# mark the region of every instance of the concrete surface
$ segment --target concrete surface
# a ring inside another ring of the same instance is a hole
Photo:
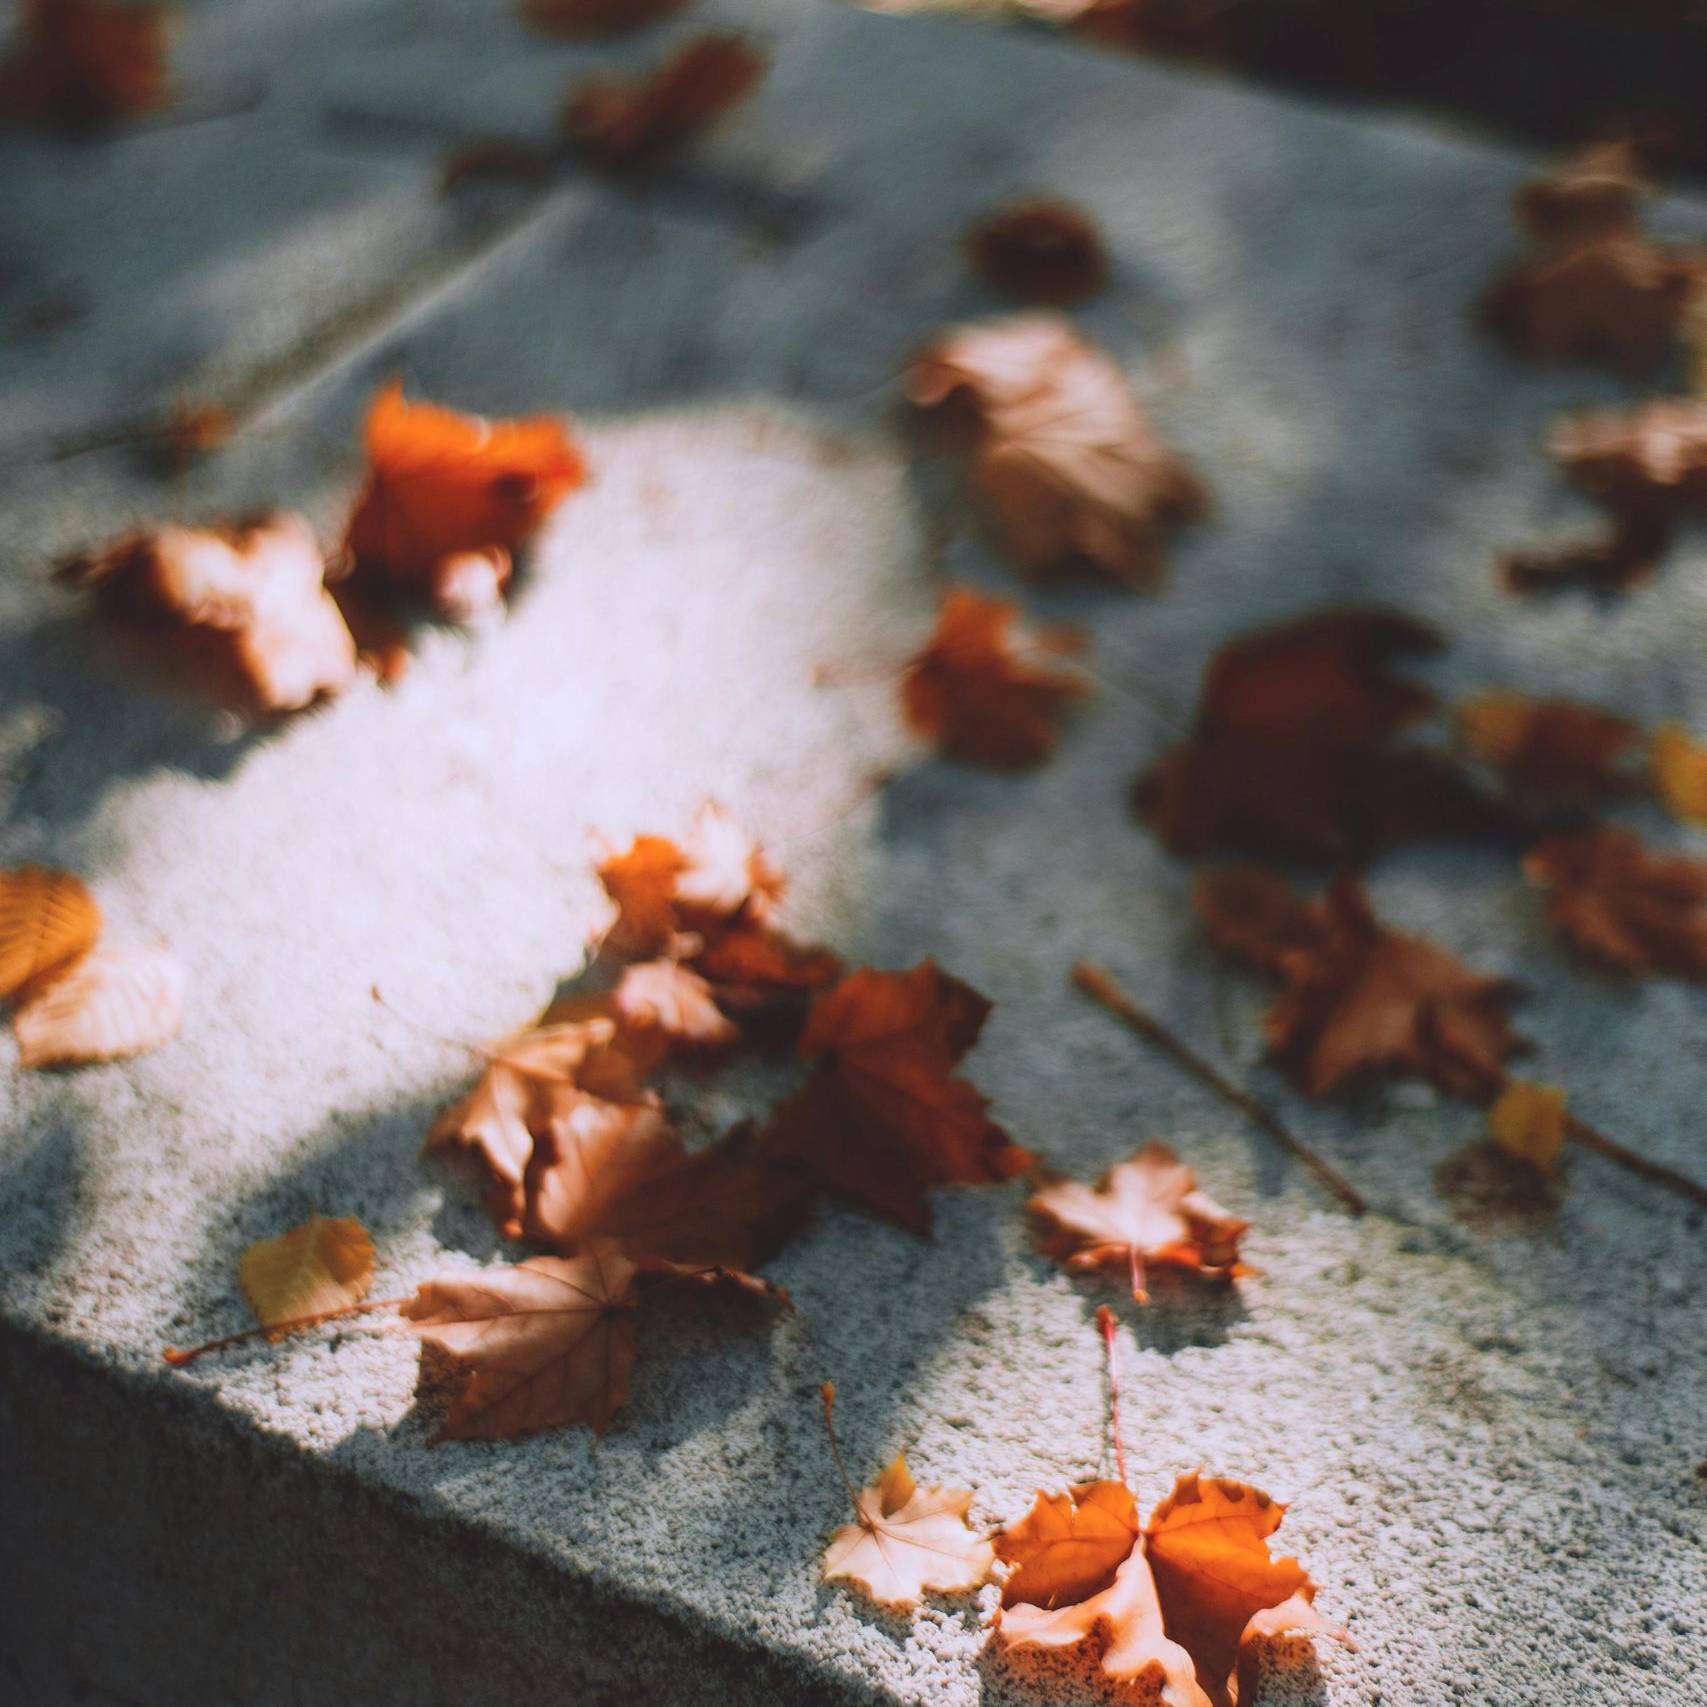
[[[158,1348],[242,1325],[236,1253],[314,1210],[361,1215],[379,1241],[381,1292],[494,1250],[481,1212],[416,1158],[429,1116],[467,1080],[466,1058],[375,1008],[369,985],[440,1033],[483,1038],[524,1019],[574,965],[594,907],[588,833],[681,827],[702,794],[723,797],[793,871],[795,925],[874,965],[934,955],[998,1004],[969,1070],[1019,1140],[1086,1175],[1161,1133],[1255,1229],[1239,1301],[1122,1306],[1128,1460],[1146,1505],[1197,1463],[1291,1501],[1283,1532],[1361,1645],[1297,1656],[1264,1703],[1680,1706],[1697,1698],[1707,1566],[1702,1218],[1585,1155],[1550,1226],[1491,1234],[1461,1226],[1431,1183],[1476,1117],[1410,1087],[1331,1111],[1304,1105],[1253,1059],[1262,992],[1214,968],[1184,904],[1189,875],[1127,817],[1126,782],[1188,713],[1204,659],[1228,635],[1334,598],[1383,597],[1441,622],[1455,638],[1435,685],[1567,691],[1707,730],[1707,560],[1695,541],[1651,585],[1617,601],[1514,602],[1493,581],[1494,550],[1573,520],[1536,447],[1550,412],[1619,395],[1593,374],[1515,369],[1465,328],[1462,306],[1512,244],[1504,200],[1532,163],[1407,125],[1345,120],[1055,41],[805,6],[750,7],[780,55],[764,94],[684,168],[691,188],[483,190],[447,209],[431,193],[441,131],[540,124],[569,68],[601,55],[526,38],[497,6],[197,7],[184,51],[205,77],[261,66],[278,80],[257,112],[85,146],[13,143],[5,190],[27,266],[0,284],[0,321],[56,280],[94,301],[86,323],[6,351],[0,513],[0,860],[49,859],[90,873],[111,919],[173,941],[193,980],[182,1039],[131,1064],[24,1077],[0,1040],[0,1697],[25,1703],[905,1702],[1072,1703],[1100,1698],[1084,1669],[1021,1667],[994,1653],[985,1624],[995,1590],[896,1620],[817,1580],[821,1545],[845,1515],[815,1396],[834,1377],[849,1461],[972,1486],[981,1522],[1107,1463],[1095,1289],[1031,1252],[1016,1189],[943,1194],[930,1242],[832,1208],[773,1268],[801,1310],[772,1326],[720,1307],[644,1324],[632,1403],[610,1433],[434,1448],[412,1406],[417,1352],[395,1336],[320,1333],[169,1372]],[[1103,688],[1043,771],[1018,779],[959,770],[911,747],[881,676],[924,632],[941,570],[1008,587],[938,468],[910,467],[893,384],[906,352],[941,324],[1000,306],[962,275],[953,241],[965,217],[1022,186],[1061,189],[1096,212],[1117,258],[1114,286],[1081,315],[1216,489],[1217,517],[1183,541],[1163,591],[1029,594],[1039,615],[1089,622]],[[152,514],[215,515],[268,497],[306,507],[331,538],[358,476],[355,423],[387,374],[462,408],[575,411],[599,477],[557,515],[509,620],[479,635],[430,634],[408,680],[247,732],[137,671],[42,578],[57,552]],[[1581,977],[1546,940],[1536,899],[1493,852],[1392,856],[1371,877],[1382,911],[1533,987],[1522,1023],[1582,1113],[1675,1165],[1702,1173],[1702,993],[1664,982],[1626,990]],[[1356,1224],[1215,1102],[1066,989],[1067,965],[1088,952],[1259,1087],[1381,1206]],[[161,485],[120,448],[48,462],[40,445],[229,381],[250,398],[249,429],[201,471]],[[672,1087],[695,1133],[763,1104],[786,1076],[758,1066]],[[1665,203],[1662,225],[1707,236],[1707,208]],[[682,25],[605,54],[647,57]]]

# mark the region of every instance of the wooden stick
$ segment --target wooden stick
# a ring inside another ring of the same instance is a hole
[[[1366,1213],[1367,1201],[1335,1168],[1295,1136],[1265,1105],[1234,1083],[1194,1051],[1145,1009],[1102,967],[1087,961],[1077,961],[1072,970],[1073,982],[1141,1036],[1169,1056],[1243,1114],[1313,1172],[1353,1215]]]

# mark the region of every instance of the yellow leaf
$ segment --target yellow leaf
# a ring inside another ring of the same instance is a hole
[[[94,944],[102,922],[99,908],[83,882],[70,873],[31,865],[0,872],[0,998],[9,998],[26,986],[64,968]]]
[[[252,1244],[239,1258],[239,1281],[259,1321],[267,1327],[340,1309],[360,1301],[369,1289],[374,1263],[374,1246],[366,1229],[353,1217],[328,1218],[316,1215],[280,1236]]]
[[[1545,1173],[1553,1172],[1564,1138],[1566,1092],[1560,1087],[1513,1079],[1488,1112],[1488,1133],[1494,1144]]]
[[[1680,820],[1707,825],[1707,746],[1695,742],[1683,724],[1673,722],[1661,726],[1652,737],[1651,760],[1656,792],[1667,809]]]

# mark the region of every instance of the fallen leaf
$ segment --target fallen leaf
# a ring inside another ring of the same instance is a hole
[[[1629,792],[1641,782],[1625,762],[1638,752],[1643,731],[1634,722],[1592,705],[1566,699],[1534,699],[1516,693],[1492,693],[1472,697],[1455,707],[1454,717],[1457,733],[1472,753],[1498,771],[1518,793],[1556,802],[1581,804]]]
[[[175,1036],[181,1024],[185,977],[181,964],[165,948],[100,946],[93,948],[14,1010],[12,1025],[19,1044],[19,1065],[24,1069],[116,1059],[152,1050]]]
[[[976,428],[971,476],[1007,548],[1026,572],[1042,578],[1085,568],[1142,588],[1159,578],[1166,535],[1175,525],[1198,518],[1206,510],[1206,492],[1192,470],[1158,440],[1115,361],[1080,338],[1068,320],[1038,312],[954,329],[914,359],[905,378],[906,395],[913,404],[929,410],[953,403],[968,408]]]
[[[1265,1018],[1270,1055],[1311,1095],[1326,1096],[1371,1073],[1408,1073],[1425,1077],[1449,1093],[1482,1099],[1504,1080],[1504,1061],[1522,1046],[1510,1031],[1504,1011],[1519,991],[1512,981],[1475,974],[1447,951],[1424,939],[1390,930],[1375,920],[1361,887],[1350,877],[1337,878],[1322,899],[1287,917],[1277,905],[1273,912],[1285,932],[1285,947],[1264,946],[1252,925],[1258,914],[1248,901],[1256,879],[1238,870],[1206,873],[1194,887],[1194,904],[1219,948],[1284,981],[1284,992]],[[1229,932],[1221,922],[1231,913],[1241,919],[1241,929]]]
[[[1633,831],[1604,824],[1546,840],[1531,850],[1524,860],[1524,874],[1547,891],[1547,913],[1552,924],[1577,951],[1609,970],[1634,975],[1661,973],[1689,977],[1707,976],[1707,859],[1651,853]]]
[[[632,1303],[635,1267],[615,1244],[599,1241],[572,1258],[547,1257],[424,1281],[403,1311],[410,1332],[449,1353],[460,1365],[458,1386],[442,1433],[449,1439],[509,1438],[572,1423],[586,1423],[602,1436],[614,1412],[626,1401],[634,1350]]]
[[[1674,530],[1671,518],[1646,510],[1615,515],[1602,534],[1539,550],[1506,553],[1499,561],[1500,575],[1509,590],[1521,594],[1553,592],[1577,586],[1593,592],[1621,592],[1650,578],[1670,545]]]
[[[527,24],[545,33],[573,37],[617,34],[639,29],[683,9],[688,0],[519,0],[518,11]]]
[[[1053,197],[1037,197],[1016,202],[972,224],[962,241],[971,268],[993,286],[1027,302],[1062,305],[1075,303],[1095,294],[1104,285],[1108,258],[1098,229],[1088,215],[1073,204]]]
[[[331,1218],[315,1215],[306,1222],[277,1237],[250,1244],[238,1261],[239,1282],[258,1320],[268,1328],[347,1307],[360,1301],[369,1290],[374,1266],[374,1242],[359,1220],[352,1217]],[[279,1339],[281,1331],[268,1336]]]
[[[969,1082],[952,1076],[953,1068],[976,1041],[990,1007],[983,997],[927,960],[905,974],[858,970],[816,999],[797,1047],[800,1056],[822,1058],[805,1086],[775,1109],[763,1139],[769,1156],[799,1166],[829,1188],[878,1214],[922,1234],[931,1226],[927,1192],[936,1185],[1003,1182],[1030,1167],[1035,1159],[986,1116],[986,1100]]]
[[[496,422],[405,399],[400,381],[381,389],[370,408],[365,429],[368,475],[347,529],[346,544],[357,578],[421,595],[464,620],[500,602],[509,581],[511,552],[528,542],[550,510],[586,480],[583,455],[557,416]]]
[[[994,1539],[995,1556],[1013,1568],[1003,1587],[1002,1605],[1026,1604],[1047,1610],[1085,1600],[1111,1586],[1115,1573],[1137,1544],[1140,1526],[1134,1497],[1124,1483],[1106,1480],[1073,1485],[1063,1493],[1039,1492],[1031,1513],[997,1533]]]
[[[1600,410],[1566,417],[1555,423],[1548,434],[1547,449],[1565,473],[1582,491],[1618,514],[1701,512],[1707,505],[1707,402],[1693,397],[1650,401],[1630,410]]]
[[[1112,1269],[1129,1276],[1135,1300],[1146,1301],[1146,1269],[1172,1266],[1227,1280],[1247,1271],[1239,1260],[1239,1244],[1250,1223],[1228,1213],[1197,1186],[1195,1172],[1166,1146],[1153,1140],[1107,1172],[1095,1188],[1070,1180],[1049,1184],[1030,1197],[1027,1207],[1044,1227],[1044,1247],[1073,1270]]]
[[[597,75],[574,88],[563,112],[563,129],[596,164],[612,168],[636,164],[683,143],[702,132],[751,94],[767,68],[767,60],[740,35],[708,34],[689,42],[653,72],[637,80]]]
[[[325,583],[325,561],[309,523],[296,515],[280,515],[228,529],[196,529],[167,524],[125,536],[103,549],[62,563],[57,576],[72,585],[93,588],[104,610],[121,621],[143,629],[187,631],[204,643],[209,685],[268,712],[293,711],[341,690],[355,677],[356,645]]]
[[[165,106],[169,96],[168,44],[169,8],[142,0],[20,0],[12,48],[0,64],[0,110],[73,129],[95,128]]]
[[[1136,782],[1135,807],[1172,852],[1192,859],[1225,849],[1278,859],[1329,862],[1360,859],[1396,843],[1432,837],[1486,835],[1503,830],[1507,814],[1441,753],[1393,744],[1400,730],[1435,710],[1432,693],[1391,673],[1394,660],[1437,650],[1442,642],[1432,629],[1410,617],[1376,608],[1326,611],[1224,644],[1209,662],[1189,739],[1172,748]]]
[[[928,1589],[951,1594],[976,1588],[986,1579],[994,1559],[993,1545],[966,1524],[972,1493],[937,1485],[917,1486],[910,1474],[900,1452],[875,1483],[859,1494],[856,1502],[857,1522],[837,1529],[823,1558],[825,1579],[847,1578],[861,1585],[880,1604],[913,1607]]]
[[[1005,1646],[1053,1649],[1077,1646],[1098,1635],[1106,1639],[1100,1670],[1120,1684],[1157,1684],[1165,1707],[1224,1707],[1248,1697],[1242,1677],[1249,1645],[1258,1638],[1294,1630],[1345,1637],[1312,1609],[1316,1588],[1295,1558],[1273,1559],[1267,1544],[1285,1509],[1248,1484],[1189,1473],[1155,1509],[1138,1543],[1119,1564],[1110,1583],[1083,1599],[1050,1607],[1024,1602],[1004,1606],[997,1626]]]
[[[1518,221],[1535,237],[1548,241],[1591,238],[1631,227],[1643,201],[1651,192],[1635,149],[1627,140],[1594,143],[1567,158],[1551,173],[1521,185],[1513,200]]]
[[[798,944],[769,925],[742,921],[712,934],[691,961],[692,968],[708,981],[720,1006],[738,1022],[747,1041],[766,1047],[794,1049],[813,995],[838,981],[844,968],[839,957],[823,946]]]
[[[1707,747],[1695,741],[1685,726],[1679,723],[1668,723],[1659,728],[1651,739],[1650,760],[1656,792],[1664,805],[1677,818],[1690,823],[1707,824]]]
[[[740,1040],[740,1029],[717,1004],[707,979],[677,962],[665,959],[627,966],[613,993],[613,1003],[625,1029],[658,1034],[673,1045],[702,1050],[725,1049]]]
[[[906,666],[901,683],[902,706],[913,729],[957,758],[995,766],[1020,767],[1039,763],[1052,751],[1058,735],[1057,720],[1064,706],[1087,691],[1081,678],[1044,667],[1042,661],[1078,645],[1078,636],[1064,631],[1030,631],[1020,622],[1017,605],[959,586],[944,593],[936,628],[927,647]]]
[[[91,948],[100,934],[100,909],[82,880],[67,872],[32,864],[0,871],[0,1000],[23,996],[51,981]]]
[[[1566,1092],[1560,1087],[1520,1080],[1511,1080],[1487,1112],[1487,1129],[1490,1142],[1546,1175],[1554,1172],[1565,1135]]]

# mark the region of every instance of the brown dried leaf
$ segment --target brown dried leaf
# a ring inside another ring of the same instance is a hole
[[[169,98],[168,38],[169,8],[143,0],[20,0],[12,47],[0,65],[0,110],[73,130],[92,129],[165,106]]]
[[[250,1244],[239,1259],[238,1278],[245,1295],[261,1324],[273,1330],[279,1324],[330,1312],[359,1302],[368,1292],[374,1265],[374,1241],[356,1217],[331,1218],[315,1215],[306,1222],[277,1237]]]
[[[740,1040],[740,1030],[716,1003],[711,985],[701,975],[668,958],[625,967],[611,998],[624,1030],[657,1034],[672,1045],[700,1050],[716,1050],[729,1047]]]
[[[1206,873],[1194,888],[1194,904],[1220,948],[1283,980],[1286,988],[1264,1022],[1271,1054],[1309,1095],[1328,1096],[1368,1073],[1414,1073],[1451,1093],[1481,1099],[1504,1080],[1504,1061],[1521,1047],[1503,1013],[1518,992],[1512,981],[1476,975],[1446,951],[1423,939],[1386,929],[1374,918],[1361,887],[1351,877],[1338,878],[1321,901],[1307,903],[1315,939],[1293,946],[1306,931],[1298,916],[1285,918],[1286,947],[1264,945],[1248,922],[1256,916],[1244,898],[1254,880],[1245,872]],[[1218,927],[1217,920],[1243,907],[1244,929],[1231,932]]]
[[[93,946],[101,929],[101,912],[91,893],[80,879],[68,872],[32,865],[0,871],[0,999],[11,999],[54,978]]]
[[[1640,781],[1626,763],[1638,750],[1643,731],[1634,722],[1592,705],[1564,699],[1534,699],[1514,693],[1492,693],[1472,697],[1455,707],[1454,718],[1458,734],[1473,754],[1495,768],[1520,793],[1556,802],[1581,804],[1631,791]]]
[[[740,35],[710,34],[694,39],[648,76],[633,80],[604,76],[587,79],[573,90],[563,112],[563,127],[571,139],[596,163],[609,169],[637,164],[681,144],[705,130],[751,94],[767,68],[767,59]]]
[[[1565,1135],[1566,1092],[1561,1087],[1513,1079],[1507,1085],[1487,1112],[1487,1131],[1491,1143],[1546,1175],[1555,1170]]]
[[[1661,973],[1687,977],[1707,977],[1707,860],[1651,853],[1634,832],[1614,826],[1596,826],[1542,842],[1524,858],[1524,874],[1547,891],[1548,919],[1575,949],[1607,969],[1633,975]]]
[[[176,1036],[181,1023],[186,974],[177,959],[163,947],[100,947],[89,951],[15,1009],[12,1022],[19,1046],[19,1064],[24,1069],[116,1059],[152,1050]]]
[[[567,1424],[586,1423],[602,1436],[613,1414],[628,1397],[628,1377],[634,1354],[632,1301],[635,1267],[616,1245],[600,1241],[573,1258],[548,1257],[425,1281],[403,1311],[410,1332],[449,1353],[461,1365],[459,1385],[442,1433],[448,1438],[509,1438]]]
[[[325,583],[325,561],[309,524],[300,516],[280,515],[230,529],[194,529],[168,524],[122,537],[101,551],[69,560],[58,569],[60,579],[94,589],[105,611],[120,620],[144,628],[193,631],[207,646],[205,657],[215,691],[232,691],[266,712],[295,710],[342,690],[355,677],[355,644]]]
[[[1087,299],[1103,287],[1107,271],[1107,256],[1098,228],[1085,212],[1069,202],[1051,197],[1034,197],[1011,204],[972,224],[962,240],[969,264],[988,283],[1026,302],[1064,306]]]
[[[901,683],[902,705],[911,727],[958,758],[999,767],[1021,767],[1040,763],[1053,749],[1058,736],[1057,720],[1066,704],[1086,693],[1083,679],[1041,666],[1041,661],[1077,645],[1079,637],[1059,631],[1031,632],[1021,622],[1014,602],[990,598],[966,587],[954,587],[944,594],[936,628],[927,647],[906,666]]]
[[[903,1455],[898,1454],[876,1483],[859,1494],[856,1523],[837,1529],[825,1554],[823,1572],[826,1579],[847,1578],[860,1584],[880,1604],[915,1606],[926,1589],[949,1593],[971,1590],[985,1581],[995,1556],[991,1542],[972,1531],[965,1521],[972,1493],[936,1485],[917,1487],[909,1473]]]
[[[1156,437],[1115,361],[1080,338],[1069,321],[1053,314],[1035,313],[957,328],[916,357],[905,379],[907,398],[922,409],[958,402],[969,410],[977,429],[971,476],[1007,548],[1026,572],[1041,578],[1087,569],[1139,587],[1151,586],[1160,575],[1165,537],[1173,527],[1202,515],[1207,494],[1194,473]]]
[[[1071,1180],[1049,1184],[1029,1198],[1028,1208],[1043,1226],[1044,1248],[1074,1270],[1111,1269],[1130,1277],[1134,1299],[1145,1302],[1146,1269],[1171,1266],[1226,1280],[1248,1271],[1239,1260],[1240,1240],[1251,1224],[1230,1214],[1197,1186],[1194,1171],[1166,1146],[1153,1140],[1107,1172],[1095,1188]]]
[[[1650,759],[1656,793],[1673,816],[1690,823],[1707,824],[1707,747],[1695,741],[1685,726],[1679,723],[1668,723],[1657,730],[1652,738]]]

